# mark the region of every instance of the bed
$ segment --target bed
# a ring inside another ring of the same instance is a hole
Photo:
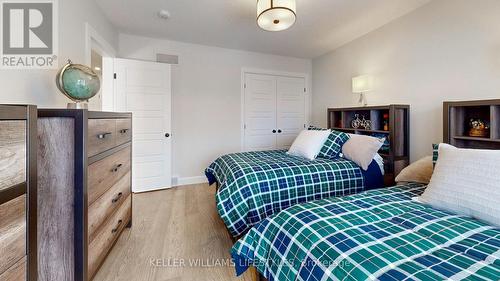
[[[270,151],[248,152],[229,154],[218,158],[207,168],[205,172],[210,184],[217,183],[216,201],[218,213],[232,236],[237,237],[245,233],[254,225],[269,216],[296,204],[336,196],[344,196],[383,186],[383,164],[374,160],[366,172],[353,162],[342,158],[331,159],[317,158],[311,161],[304,158],[289,155],[283,150]]]
[[[408,184],[389,188],[373,190],[350,196],[338,198],[330,198],[296,205],[262,221],[253,228],[233,246],[231,253],[236,266],[237,274],[243,273],[250,265],[255,267],[261,275],[269,280],[444,280],[500,280],[500,229],[474,219],[437,210],[417,202],[411,198],[421,194],[426,186],[419,184]]]

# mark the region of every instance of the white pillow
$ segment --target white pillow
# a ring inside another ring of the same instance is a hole
[[[439,157],[433,175],[429,184],[425,191],[419,199],[419,201],[430,205],[435,208],[453,212],[457,214],[464,215],[479,219],[500,227],[500,151],[490,150],[461,149],[445,144],[439,144]]]
[[[287,153],[291,155],[304,157],[310,160],[314,160],[319,153],[321,149],[331,132],[331,130],[303,130],[298,136],[295,140]]]
[[[353,134],[349,134],[351,138],[342,146],[342,151],[344,158],[352,161],[359,165],[362,169],[366,171],[377,153],[384,143],[385,140],[369,136]]]
[[[377,153],[374,157],[374,159],[373,159],[378,165],[381,171],[382,175],[385,175],[385,173],[384,160],[382,156],[381,156]]]

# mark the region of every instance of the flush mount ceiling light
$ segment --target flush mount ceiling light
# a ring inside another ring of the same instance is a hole
[[[158,14],[157,14],[160,19],[166,20],[170,19],[171,16],[169,11],[163,9],[159,11]]]
[[[296,4],[295,0],[257,0],[257,23],[259,27],[267,31],[280,31],[285,30],[289,28],[295,23],[296,19]]]

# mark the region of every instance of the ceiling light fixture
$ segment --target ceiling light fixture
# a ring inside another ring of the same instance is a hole
[[[257,0],[257,23],[259,27],[267,31],[280,31],[285,30],[289,28],[295,23],[296,19],[296,4],[295,0]]]
[[[162,19],[166,20],[170,19],[171,15],[169,11],[165,10],[164,11],[163,9],[158,12],[158,17]]]

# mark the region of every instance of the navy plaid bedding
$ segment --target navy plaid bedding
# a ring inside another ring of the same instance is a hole
[[[437,210],[410,199],[422,193],[425,186],[417,184],[408,185],[374,190],[347,197],[326,199],[293,206],[259,223],[233,246],[232,255],[238,275],[244,272],[250,264],[255,266],[260,273],[270,281],[277,280],[465,280],[500,280],[500,229],[474,219]]]
[[[342,146],[350,139],[349,135],[343,132],[332,130],[329,136],[325,142],[318,155],[318,157],[330,159],[334,159],[339,157],[342,152]],[[308,130],[328,130],[326,129],[313,126],[309,126]]]
[[[381,187],[384,183],[379,167],[375,164],[371,171],[371,178],[380,178],[380,182],[372,179],[364,180],[365,172],[353,162],[342,158],[332,159],[318,158],[312,161],[304,158],[289,155],[282,150],[274,151],[247,152],[224,155],[213,162],[205,171],[210,184],[218,182],[219,188],[216,194],[217,211],[230,232],[236,238],[265,218],[284,209],[296,204],[325,198],[333,196],[344,196],[364,191],[367,183]]]
[[[439,156],[439,144],[434,144],[432,145],[433,149],[433,155],[432,155],[433,157],[432,162],[433,162],[433,166],[434,168],[436,164]]]

